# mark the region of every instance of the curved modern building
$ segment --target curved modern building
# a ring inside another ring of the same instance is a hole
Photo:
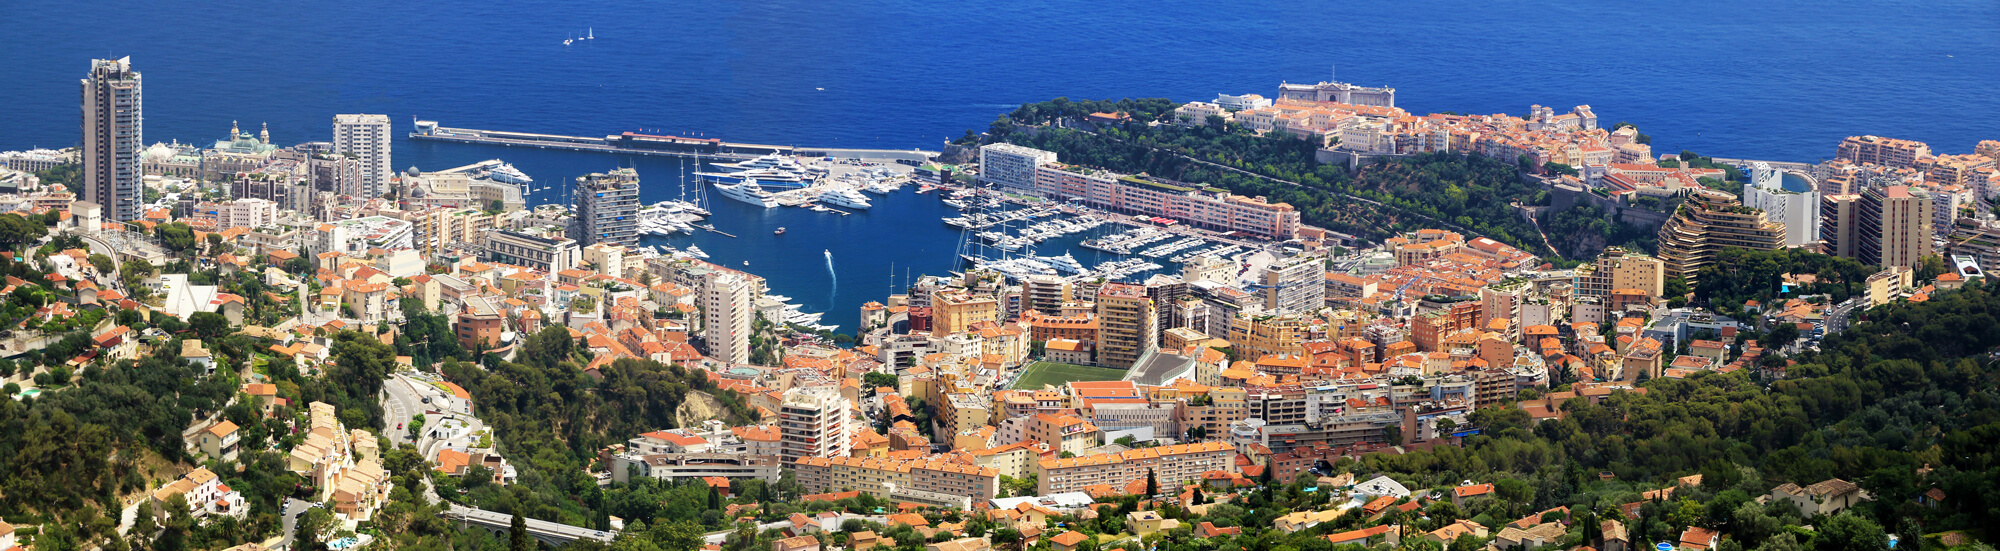
[[[1692,191],[1687,200],[1662,227],[1658,235],[1660,259],[1666,263],[1668,276],[1678,276],[1691,284],[1701,268],[1713,263],[1715,254],[1725,247],[1735,247],[1753,250],[1775,250],[1786,246],[1786,228],[1767,219],[1764,211],[1742,205],[1734,195],[1716,190],[1698,189]]]

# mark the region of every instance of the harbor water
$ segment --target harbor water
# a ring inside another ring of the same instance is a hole
[[[545,185],[625,165],[639,170],[648,203],[679,196],[676,159],[408,141],[400,136],[417,117],[459,127],[585,135],[649,132],[781,145],[930,149],[1023,103],[1055,98],[1165,97],[1180,101],[1208,100],[1217,93],[1274,95],[1279,82],[1341,81],[1397,88],[1397,104],[1414,112],[1524,113],[1532,103],[1559,109],[1589,103],[1604,122],[1631,121],[1652,137],[1655,151],[1808,162],[1830,157],[1844,135],[1872,134],[1928,141],[1941,153],[1966,153],[1978,140],[2000,138],[2000,99],[1988,90],[2000,67],[2000,5],[1986,0],[1781,0],[1690,7],[1563,0],[1532,4],[1363,1],[1313,7],[1112,1],[1087,3],[800,2],[547,4],[499,0],[466,10],[378,0],[301,4],[279,12],[201,0],[134,15],[129,5],[101,0],[9,2],[10,32],[0,35],[9,62],[0,95],[9,100],[8,123],[0,126],[0,151],[79,144],[77,84],[92,58],[129,56],[144,75],[145,140],[211,143],[238,120],[247,129],[266,123],[278,144],[327,140],[335,113],[384,113],[397,124],[394,165],[436,170],[500,157]],[[705,234],[664,240],[699,245],[717,261],[765,275],[775,290],[851,332],[859,304],[889,293],[890,271],[938,274],[952,268],[959,232],[938,221],[952,212],[935,198],[905,189],[864,214],[841,216],[787,208],[765,211],[714,200],[716,226],[741,238]],[[590,28],[596,39],[562,46]],[[1092,251],[1076,249],[1077,259],[1093,265]],[[1044,255],[1077,238],[1042,245]]]

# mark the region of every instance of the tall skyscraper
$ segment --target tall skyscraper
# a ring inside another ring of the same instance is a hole
[[[639,182],[635,169],[622,168],[606,173],[594,173],[577,178],[574,200],[576,215],[573,238],[582,246],[604,243],[631,248],[637,244],[637,214],[639,199]]]
[[[1923,257],[1932,254],[1932,202],[1930,194],[1924,189],[1905,186],[1869,188],[1861,194],[1855,209],[1855,258],[1865,264],[1877,265],[1886,268],[1893,266],[1915,267]]]
[[[81,81],[83,146],[82,151],[83,184],[82,197],[102,207],[105,218],[122,222],[138,219],[141,200],[143,129],[141,74],[131,68],[129,57],[113,60],[93,60],[90,75]]]
[[[391,157],[392,137],[388,115],[343,114],[334,116],[333,129],[333,153],[352,155],[361,162],[361,191],[368,197],[379,196],[387,192],[394,173]]]
[[[850,431],[848,403],[834,386],[794,387],[784,393],[779,417],[781,456],[788,465],[803,458],[818,457],[841,457],[847,455],[850,449],[849,438]]]
[[[749,340],[754,312],[752,300],[752,284],[743,275],[718,268],[710,268],[703,276],[703,335],[709,358],[729,364],[737,364],[749,361]]]
[[[1098,342],[1098,363],[1107,367],[1129,368],[1157,342],[1158,327],[1156,306],[1146,294],[1146,287],[1120,283],[1106,283],[1097,291],[1095,306],[1099,323]]]

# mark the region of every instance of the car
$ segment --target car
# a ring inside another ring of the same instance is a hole
[[[404,425],[403,423],[399,423],[396,428],[398,430],[402,430]]]

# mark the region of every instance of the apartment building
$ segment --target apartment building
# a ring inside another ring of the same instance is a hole
[[[1057,162],[1057,153],[1005,143],[988,144],[980,148],[980,181],[1017,191],[1030,191],[1034,188],[1035,172],[1040,166]]]
[[[1614,289],[1638,289],[1655,298],[1663,293],[1667,275],[1664,262],[1655,257],[1617,247],[1607,247],[1594,262],[1580,266],[1576,271],[1574,293],[1578,296],[1608,297]]]
[[[1265,238],[1283,240],[1296,238],[1300,225],[1300,213],[1287,203],[1270,203],[1263,197],[1252,198],[1234,195],[1218,188],[1151,178],[1134,177],[1100,170],[1052,163],[1036,168],[1034,193],[1051,199],[1080,201],[1095,207],[1118,213],[1166,218],[1196,227],[1221,231],[1239,231]]]
[[[361,185],[359,192],[368,197],[380,196],[389,190],[395,175],[395,170],[391,159],[392,137],[388,115],[343,114],[333,117],[333,153],[351,156],[359,161]]]
[[[574,199],[577,219],[573,222],[571,237],[583,246],[605,243],[631,248],[636,247],[638,239],[639,178],[633,168],[620,168],[606,173],[594,173],[577,178]]]
[[[1862,263],[1884,267],[1915,267],[1923,257],[1932,254],[1932,206],[1931,195],[1927,190],[1905,186],[1890,186],[1865,190],[1856,202],[1853,234],[1855,238],[1854,257]]]
[[[1035,415],[1028,422],[1028,437],[1033,440],[1047,444],[1054,453],[1068,452],[1074,454],[1082,454],[1085,450],[1102,444],[1102,431],[1090,422],[1073,416],[1043,413]]]
[[[1270,314],[1251,311],[1241,313],[1231,318],[1228,327],[1227,337],[1233,349],[1238,351],[1241,357],[1253,358],[1271,355],[1304,353],[1304,343],[1311,339],[1312,329],[1311,317],[1302,313]]]
[[[1096,297],[1096,321],[1098,325],[1098,341],[1096,347],[1099,363],[1108,367],[1130,368],[1147,349],[1157,342],[1157,307],[1147,295],[1144,286],[1119,283],[1107,283],[1098,289]]]
[[[846,456],[849,451],[850,426],[849,417],[850,410],[848,401],[840,395],[837,387],[829,386],[796,387],[786,391],[779,409],[780,452],[786,463],[796,463],[800,458]]]
[[[492,229],[480,233],[481,248],[484,252],[484,258],[489,261],[522,266],[548,273],[554,273],[570,269],[577,265],[580,250],[573,239],[543,237],[507,230]]]
[[[1059,315],[1062,304],[1071,301],[1071,287],[1066,279],[1055,275],[1033,274],[1021,280],[1024,312],[1032,311],[1047,315]]]
[[[1108,485],[1122,490],[1125,485],[1143,479],[1151,472],[1162,488],[1176,488],[1184,482],[1200,480],[1202,473],[1210,471],[1238,471],[1234,462],[1235,448],[1219,441],[1130,450],[1114,454],[1102,454],[1040,461],[1036,465],[1039,478],[1038,493],[1043,496],[1055,493],[1082,491],[1089,486]]]
[[[866,492],[879,498],[933,504],[927,500],[912,500],[911,497],[948,496],[978,500],[989,500],[997,493],[998,473],[995,469],[934,457],[917,460],[898,460],[863,457],[810,457],[791,463],[798,483],[809,493],[848,491]]]
[[[501,311],[490,301],[484,297],[470,296],[464,298],[464,306],[457,316],[456,331],[461,345],[465,350],[474,351],[490,350],[499,347],[505,327],[505,319]]]
[[[1801,192],[1787,190],[1782,185],[1783,172],[1773,168],[1761,161],[1752,165],[1752,182],[1744,188],[1744,204],[1751,208],[1763,210],[1773,222],[1785,227],[1786,232],[1785,247],[1801,247],[1820,240],[1821,219],[1820,200],[1817,191],[1810,190]]]
[[[1484,328],[1483,303],[1468,300],[1449,303],[1439,310],[1423,313],[1409,319],[1411,341],[1420,352],[1443,352],[1443,342],[1446,336],[1463,331]]]
[[[275,223],[279,207],[271,201],[260,199],[238,199],[225,204],[220,210],[217,222],[221,229],[236,228],[253,228]]]
[[[1177,410],[1180,434],[1185,434],[1219,438],[1226,435],[1230,425],[1248,417],[1247,393],[1240,387],[1213,387],[1205,394],[1187,397],[1184,402]]]
[[[706,270],[701,281],[701,307],[704,314],[702,334],[708,357],[720,362],[735,364],[749,362],[749,340],[754,310],[752,283],[741,274],[719,269]]]
[[[1659,231],[1659,256],[1666,264],[1669,276],[1678,276],[1692,284],[1700,269],[1711,264],[1716,253],[1727,246],[1753,250],[1774,250],[1784,247],[1786,242],[1786,228],[1767,219],[1764,211],[1741,205],[1734,195],[1714,190],[1694,189],[1677,213],[1668,220]]]
[[[976,296],[969,292],[954,289],[949,291],[933,294],[932,309],[933,334],[950,335],[966,332],[974,323],[999,321],[999,302],[991,296]]]
[[[1822,222],[1820,252],[1829,255],[1853,258],[1858,255],[1858,241],[1855,231],[1859,227],[1858,210],[1860,194],[1827,194],[1822,196],[1821,203]]]
[[[1258,291],[1265,310],[1275,313],[1303,313],[1316,310],[1324,305],[1325,287],[1325,266],[1320,258],[1302,256],[1284,259],[1266,266],[1260,277],[1261,287]]]
[[[98,59],[92,61],[91,71],[81,82],[83,144],[81,151],[81,199],[101,206],[106,221],[130,222],[139,219],[143,173],[143,126],[141,73],[132,69],[129,56],[115,60]]]
[[[1466,244],[1463,236],[1454,232],[1435,229],[1422,229],[1385,240],[1384,244],[1393,254],[1398,266],[1421,265],[1463,248]]]
[[[1858,164],[1867,163],[1902,168],[1914,168],[1922,160],[1933,156],[1927,144],[1920,142],[1867,135],[1847,137],[1838,145],[1835,159],[1851,161]]]

